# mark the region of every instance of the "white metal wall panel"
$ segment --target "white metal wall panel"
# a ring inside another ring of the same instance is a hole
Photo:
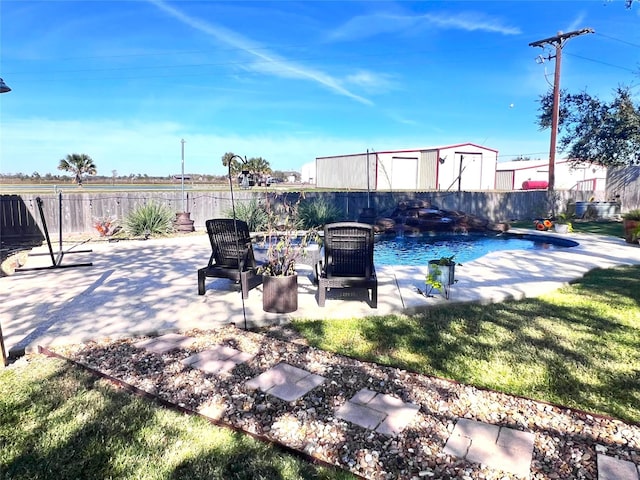
[[[378,167],[377,182],[378,190],[390,190],[392,187],[392,158],[390,155],[378,154]]]
[[[354,155],[317,158],[317,180],[316,185],[320,188],[340,188],[367,189],[367,181],[366,154]],[[372,172],[370,172],[371,178],[373,178]]]
[[[515,172],[512,170],[504,170],[498,171],[496,173],[495,190],[512,190],[514,185],[514,178]]]
[[[421,158],[419,168],[418,189],[430,190],[434,190],[437,188],[438,156],[436,150],[421,151]]]

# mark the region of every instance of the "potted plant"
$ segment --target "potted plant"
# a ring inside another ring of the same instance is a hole
[[[634,232],[640,225],[640,209],[636,209],[626,212],[623,216],[624,237],[626,242],[630,243],[634,243]]]
[[[314,230],[303,232],[298,230],[299,222],[297,209],[298,203],[291,205],[283,202],[276,213],[271,213],[267,207],[269,218],[267,230],[264,240],[266,249],[266,261],[259,267],[258,271],[263,277],[263,310],[272,313],[289,313],[298,309],[298,278],[296,270],[296,264],[306,253],[306,247],[317,237]]]
[[[99,218],[94,221],[94,227],[98,232],[101,237],[110,236],[117,232],[120,228],[116,223],[116,219],[108,214],[107,216]]]
[[[428,273],[426,277],[425,282],[428,287],[427,296],[429,296],[432,290],[435,289],[439,290],[447,299],[449,298],[450,286],[454,284],[457,280],[455,280],[455,269],[456,263],[454,260],[454,255],[450,256],[444,256],[437,259],[430,260],[428,263]]]
[[[559,213],[555,219],[554,224],[554,228],[555,232],[563,234],[572,232],[573,230],[572,224],[570,220],[571,216],[566,213]]]
[[[545,231],[549,230],[553,227],[553,223],[551,219],[547,218],[542,218],[544,219],[535,219],[533,223],[536,230],[541,231]]]
[[[640,243],[640,222],[637,227],[632,232],[632,242],[637,242],[639,245]]]

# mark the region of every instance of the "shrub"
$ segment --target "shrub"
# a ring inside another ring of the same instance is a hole
[[[236,219],[244,221],[247,223],[250,232],[264,231],[267,227],[268,221],[268,215],[265,209],[257,199],[253,198],[247,203],[239,202],[235,205]],[[233,210],[229,209],[226,213],[227,218],[233,218]]]
[[[325,225],[325,224],[334,222],[338,220],[342,217],[342,213],[340,209],[323,198],[318,198],[313,200],[306,200],[300,203],[298,213],[302,228],[308,229],[319,228]]]
[[[147,236],[152,235],[160,235],[170,233],[174,230],[173,220],[174,214],[168,207],[152,202],[134,209],[126,218],[124,224],[124,228],[127,233],[131,235],[138,236],[143,235]]]
[[[629,211],[622,215],[623,219],[625,220],[640,221],[640,209],[635,209]]]

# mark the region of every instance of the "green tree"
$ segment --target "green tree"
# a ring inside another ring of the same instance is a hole
[[[79,154],[75,153],[67,155],[64,159],[61,159],[58,168],[60,170],[71,172],[75,175],[75,181],[80,187],[82,184],[82,179],[83,175],[94,175],[98,172],[95,164],[91,157],[85,154]]]
[[[230,161],[231,163],[231,175],[234,176],[239,174],[243,170],[243,165],[239,158],[238,159],[239,155],[234,154],[233,152],[226,152],[222,157],[222,163],[227,169]]]
[[[261,157],[254,157],[247,160],[248,169],[253,173],[260,175],[270,174],[271,170],[269,162]]]
[[[619,86],[615,91],[615,98],[610,102],[606,102],[585,92],[577,94],[568,94],[565,90],[561,92],[558,148],[567,154],[571,161],[575,163],[587,162],[605,166],[617,166],[640,165],[640,104],[634,104],[629,88]],[[540,97],[538,124],[542,130],[551,126],[553,100],[552,91]]]

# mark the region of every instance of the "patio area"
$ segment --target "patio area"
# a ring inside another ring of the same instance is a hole
[[[262,311],[262,286],[253,289],[243,305],[238,286],[225,279],[207,279],[205,296],[197,295],[197,269],[207,264],[211,247],[206,235],[197,233],[173,238],[111,242],[95,239],[81,245],[66,243],[65,251],[92,249],[87,253],[65,254],[62,265],[92,261],[94,266],[17,272],[12,276],[0,278],[4,299],[0,307],[0,318],[7,351],[13,356],[36,350],[38,345],[49,346],[106,338],[116,338],[184,331],[194,328],[209,329],[232,323],[240,327],[255,327],[285,324],[292,318],[338,318],[410,313],[444,302],[499,302],[507,299],[536,296],[555,289],[580,277],[593,268],[629,264],[640,264],[640,248],[627,244],[621,239],[581,234],[572,234],[568,237],[580,243],[578,248],[495,252],[455,269],[458,282],[452,287],[449,301],[440,294],[427,298],[419,292],[425,290],[426,265],[383,267],[377,269],[379,285],[378,309],[369,308],[365,295],[353,290],[330,290],[325,308],[318,307],[316,286],[312,282],[312,268],[307,265],[299,265],[299,309],[294,313],[282,315]],[[24,268],[50,265],[50,257],[31,255]],[[46,252],[45,246],[31,252]]]

